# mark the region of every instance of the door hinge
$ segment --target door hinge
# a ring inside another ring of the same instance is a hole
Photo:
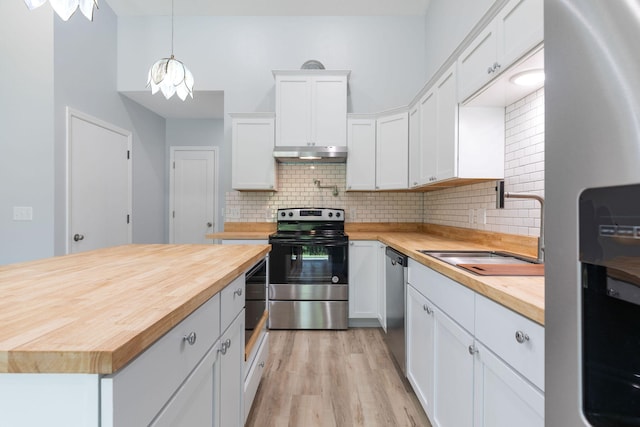
[[[172,211],[172,218],[175,218],[175,211],[176,210]]]
[[[130,222],[130,216],[131,215],[127,214],[126,219],[127,224],[131,223]]]
[[[173,163],[173,169],[175,169],[175,160]]]
[[[130,150],[127,150],[127,159],[130,159]]]

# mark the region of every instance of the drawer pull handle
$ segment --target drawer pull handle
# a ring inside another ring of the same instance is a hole
[[[265,362],[263,361],[261,362],[260,362],[259,366],[260,368],[264,368],[265,366]]]
[[[194,345],[196,342],[197,337],[195,332],[191,332],[183,337],[183,341],[185,341],[190,345]]]
[[[426,304],[423,305],[423,310],[426,311],[428,315],[431,315],[433,312],[433,310]]]
[[[219,351],[224,355],[226,354],[231,345],[231,339],[228,339],[221,344],[221,348]]]
[[[525,333],[521,331],[516,331],[515,336],[516,341],[521,344],[527,341],[529,341],[530,338],[529,338],[528,334]]]
[[[473,355],[479,353],[479,350],[473,345],[469,345],[468,350],[470,355]]]
[[[234,291],[234,295],[236,295],[240,297],[241,295],[242,297],[242,288],[239,288]]]

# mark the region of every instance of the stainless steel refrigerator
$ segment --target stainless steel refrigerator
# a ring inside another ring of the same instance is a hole
[[[640,411],[636,395],[622,393],[622,403],[639,408],[630,410],[607,402],[610,383],[598,383],[590,390],[589,358],[596,349],[604,357],[615,355],[617,359],[606,366],[614,371],[621,365],[636,369],[640,362],[640,340],[634,347],[618,348],[615,340],[610,346],[606,329],[618,336],[630,333],[628,342],[636,340],[638,332],[622,329],[608,318],[598,323],[606,331],[599,345],[589,347],[590,333],[584,326],[586,321],[584,290],[598,275],[602,275],[603,284],[602,297],[635,311],[634,303],[621,300],[612,284],[617,281],[607,265],[610,247],[629,250],[627,258],[636,263],[640,251],[640,187],[601,189],[640,183],[640,0],[545,0],[545,51],[546,145],[545,149],[546,243],[546,377],[545,384],[546,426],[566,427],[596,425],[640,425]],[[593,223],[590,230],[580,218],[592,210]],[[594,390],[600,393],[594,401],[597,409],[587,408],[590,394]],[[613,193],[620,195],[612,198],[615,207],[610,212],[605,200]],[[595,259],[594,264],[600,273],[585,267],[590,256]],[[623,284],[638,288],[636,277],[631,277]],[[611,420],[599,421],[598,409]]]

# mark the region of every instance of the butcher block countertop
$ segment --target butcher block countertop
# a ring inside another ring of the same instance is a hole
[[[413,224],[390,224],[346,223],[345,227],[350,240],[377,240],[405,254],[416,261],[462,284],[487,297],[544,326],[544,276],[481,276],[463,270],[419,252],[417,250],[497,250],[511,252],[535,258],[537,249],[537,239],[529,237],[477,231],[466,229],[426,224],[424,228],[412,230]],[[269,230],[267,226],[252,226],[251,231],[244,231],[239,222],[228,228],[225,223],[225,231],[207,237],[219,239],[268,239]]]
[[[270,245],[127,245],[0,267],[0,373],[81,373],[112,374],[125,365],[268,253]]]

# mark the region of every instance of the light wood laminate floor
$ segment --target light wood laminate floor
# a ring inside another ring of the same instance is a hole
[[[381,331],[375,328],[356,328],[345,331],[270,331],[270,355],[269,362],[245,427],[349,427],[353,426],[374,427],[431,426],[407,380],[403,378],[394,364],[384,343]]]

